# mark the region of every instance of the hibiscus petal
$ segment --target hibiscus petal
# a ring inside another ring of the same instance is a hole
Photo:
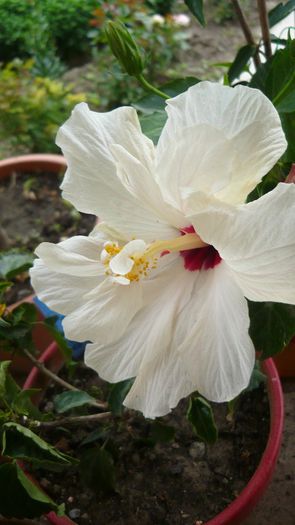
[[[281,126],[279,115],[270,101],[258,90],[241,86],[233,88],[210,82],[200,82],[184,93],[168,101],[168,119],[160,138],[157,150],[157,179],[159,184],[168,194],[168,201],[181,207],[181,200],[179,196],[179,179],[182,187],[180,193],[186,196],[188,192],[197,191],[208,192],[229,203],[242,203],[262,178],[282,155],[287,145]]]
[[[161,190],[154,177],[155,168],[153,164],[150,168],[150,172],[143,164],[120,145],[113,145],[111,149],[118,162],[117,167],[117,174],[126,189],[148,207],[151,208],[158,218],[166,223],[178,228],[188,225],[183,215],[177,209],[165,202]],[[175,230],[171,227],[171,237],[175,236]]]
[[[69,339],[80,342],[87,340],[106,345],[119,339],[124,333],[127,327],[136,313],[142,306],[142,289],[140,283],[133,283],[129,286],[124,286],[115,282],[111,279],[106,279],[88,294],[82,304],[63,320],[63,325],[65,336]]]
[[[79,276],[102,276],[104,273],[104,268],[100,261],[100,254],[101,248],[97,237],[92,237],[76,236],[56,244],[45,242],[41,243],[34,252],[43,260],[49,269],[56,272]]]
[[[170,344],[176,319],[179,312],[190,298],[190,292],[193,288],[194,278],[193,274],[184,270],[182,260],[178,257],[172,258],[170,266],[165,266],[155,278],[142,281],[144,306],[140,312],[136,315],[122,338],[113,344],[107,346],[101,345],[87,345],[85,359],[86,364],[96,370],[104,380],[116,382],[136,376],[143,361],[153,361],[155,356],[165,353]]]
[[[248,299],[256,301],[272,301],[295,304],[295,281],[291,277],[294,273],[295,249],[295,230],[294,226],[295,206],[295,185],[280,183],[276,188],[259,199],[248,204],[236,208],[222,205],[222,203],[212,199],[202,211],[190,218],[197,232],[206,243],[213,244],[232,272],[233,277]],[[196,210],[198,204],[195,198],[194,205]],[[202,205],[200,200],[200,210]]]
[[[45,303],[52,310],[61,314],[66,315],[70,313],[77,308],[79,308],[84,300],[84,296],[92,289],[97,286],[98,282],[97,276],[73,276],[66,273],[58,273],[49,270],[42,260],[36,259],[33,267],[30,271],[31,281],[33,287],[39,299]]]
[[[238,395],[249,383],[255,360],[255,353],[253,345],[248,333],[249,325],[249,319],[247,302],[238,286],[232,277],[231,272],[225,263],[221,263],[213,269],[199,272],[199,276],[196,286],[196,291],[187,307],[182,312],[178,322],[182,328],[178,335],[178,351],[198,391],[208,399],[217,402],[229,401]],[[188,325],[191,330],[185,330]]]
[[[141,237],[149,239],[164,238],[171,232],[171,227],[165,224],[160,223],[149,207],[145,205],[125,188],[117,176],[117,161],[114,157],[110,147],[118,143],[149,170],[153,161],[154,147],[151,141],[142,134],[136,112],[133,108],[122,107],[107,113],[98,113],[90,111],[84,102],[75,108],[70,118],[59,130],[56,142],[61,147],[67,161],[68,167],[62,186],[63,197],[74,205],[80,211],[93,214],[98,216],[112,227],[126,234],[128,238]]]
[[[246,301],[232,279],[224,264],[221,264],[213,270],[197,272],[195,279],[195,290],[190,300],[181,311],[177,321],[170,346],[158,353],[153,360],[145,361],[141,366],[139,373],[133,386],[124,402],[126,406],[140,410],[148,417],[157,417],[165,414],[175,407],[181,398],[196,390],[210,400],[220,402],[231,400],[248,385],[255,360],[254,348],[248,334],[249,319]]]

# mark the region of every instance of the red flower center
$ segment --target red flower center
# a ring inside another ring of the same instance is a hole
[[[184,268],[190,271],[195,271],[203,269],[207,270],[213,268],[221,262],[221,258],[218,252],[212,245],[209,245],[205,247],[186,250],[180,251],[180,255],[184,258]],[[194,228],[192,225],[181,229],[182,236],[186,233],[196,233]]]

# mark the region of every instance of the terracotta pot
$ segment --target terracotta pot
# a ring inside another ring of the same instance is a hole
[[[32,154],[28,155],[18,156],[0,160],[0,181],[10,176],[15,172],[42,172],[59,173],[65,171],[67,166],[63,155],[47,154]],[[22,383],[32,367],[30,361],[26,358],[21,356],[15,355],[12,360],[11,370],[15,378]],[[33,332],[33,339],[39,353],[42,353],[48,346],[52,338],[44,326],[37,325]],[[11,360],[12,357],[10,352],[6,352],[0,347],[0,360]],[[23,301],[10,305],[9,309],[12,310]],[[27,302],[32,302],[33,296],[31,295],[23,300]],[[39,313],[39,321],[44,318]]]
[[[204,525],[240,525],[243,521],[250,513],[261,497],[271,480],[278,456],[280,448],[283,428],[284,412],[283,397],[280,380],[276,367],[272,359],[267,359],[262,365],[267,378],[267,384],[270,408],[270,431],[268,441],[264,452],[260,462],[254,474],[246,486],[235,500],[223,511]],[[56,372],[60,369],[63,363],[63,359],[55,343],[52,344],[39,359]],[[38,369],[33,368],[24,385],[24,388],[40,388],[45,389],[48,383],[48,378],[41,374]],[[60,518],[52,512],[46,516],[50,523],[54,525],[74,525],[74,522],[67,518]]]
[[[34,172],[43,171],[55,173],[58,173],[65,170],[67,166],[64,157],[60,155],[52,154],[31,154],[29,155],[17,156],[2,160],[0,160],[0,179],[6,178],[16,171],[23,172]]]
[[[289,344],[285,347],[283,351],[275,356],[274,359],[276,366],[281,377],[295,377],[295,336]]]

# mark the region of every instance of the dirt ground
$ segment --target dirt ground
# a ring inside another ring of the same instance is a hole
[[[295,480],[295,380],[285,380],[283,384],[285,403],[285,423],[282,447],[280,455],[273,479],[263,498],[255,509],[250,517],[245,521],[243,525],[275,525],[279,524],[286,525],[295,525],[295,506],[294,502]]]

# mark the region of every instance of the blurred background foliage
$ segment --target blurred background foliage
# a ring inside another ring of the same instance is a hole
[[[15,154],[30,152],[57,152],[54,139],[57,129],[69,115],[74,105],[80,101],[87,101],[93,109],[106,110],[125,104],[143,95],[143,90],[134,79],[128,80],[111,54],[104,37],[103,26],[107,20],[120,18],[127,26],[147,55],[147,74],[151,81],[162,82],[176,76],[182,68],[177,59],[180,51],[186,49],[188,32],[185,26],[190,20],[177,19],[178,14],[171,14],[179,2],[172,0],[148,0],[144,1],[124,0],[117,1],[113,0],[43,0],[0,0],[0,158]]]

